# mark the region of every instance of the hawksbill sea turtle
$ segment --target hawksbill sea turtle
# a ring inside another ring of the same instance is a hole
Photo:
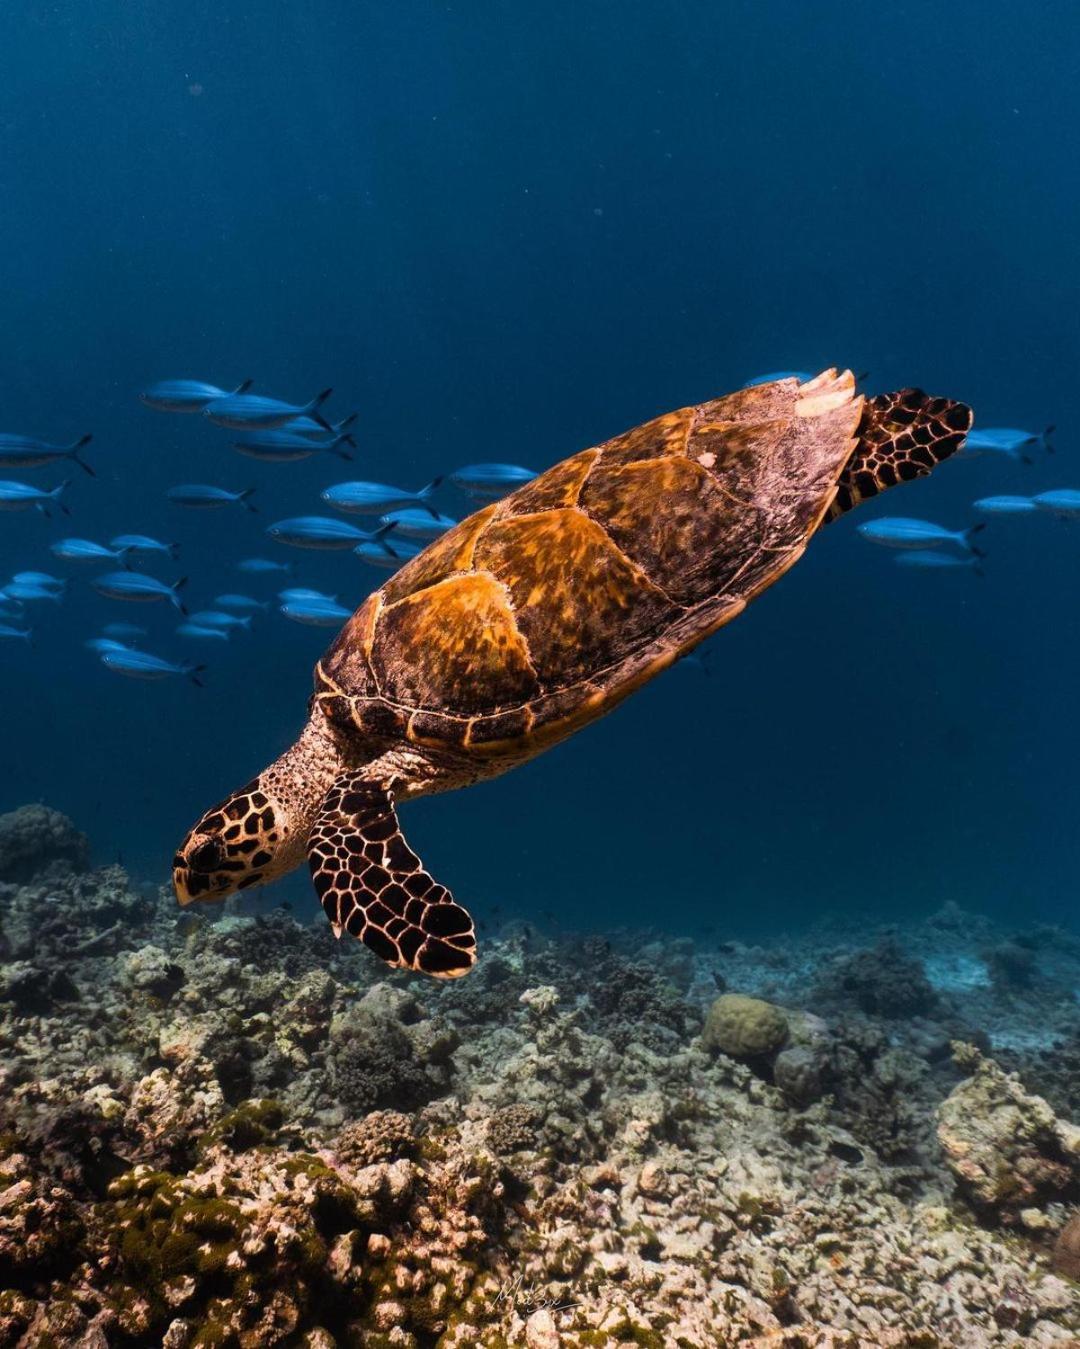
[[[395,804],[499,775],[583,728],[730,621],[796,562],[819,527],[886,488],[926,474],[961,447],[973,420],[968,406],[912,388],[865,399],[850,372],[830,369],[807,381],[788,377],[675,411],[572,456],[456,525],[402,567],[353,614],[317,666],[307,725],[294,745],[255,779],[206,813],[188,833],[174,859],[174,886],[180,903],[214,899],[273,880],[308,859],[313,881],[335,933],[357,936],[388,964],[442,977],[462,976],[476,961],[476,936],[470,915],[425,869],[402,835]]]

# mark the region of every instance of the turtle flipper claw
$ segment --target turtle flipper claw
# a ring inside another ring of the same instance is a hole
[[[475,962],[476,940],[473,920],[446,888],[431,878],[404,839],[389,791],[356,773],[339,776],[325,797],[308,841],[308,859],[314,884],[337,937],[346,931],[360,939],[387,963],[444,979],[465,975]]]

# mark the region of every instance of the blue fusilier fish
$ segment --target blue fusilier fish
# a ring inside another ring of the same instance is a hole
[[[163,554],[174,560],[178,556],[179,544],[162,542],[150,537],[137,534],[122,534],[110,540],[110,547],[120,553],[128,553],[146,555]]]
[[[975,428],[967,434],[960,453],[964,458],[987,452],[995,453],[1030,464],[1034,463],[1033,457],[1023,452],[1027,448],[1040,444],[1051,453],[1054,448],[1048,439],[1056,428],[1049,424],[1041,434],[1015,428]]]
[[[754,377],[744,383],[743,388],[747,389],[787,379],[796,379],[803,383],[812,379],[813,375],[807,372],[786,370],[788,371],[777,371]]]
[[[291,433],[318,440],[325,440],[327,436],[326,428],[312,417],[305,415],[294,419],[289,422],[286,429]],[[349,430],[356,422],[359,416],[355,412],[335,423],[331,424],[332,433],[339,436]],[[355,447],[355,441],[350,435],[349,440]]]
[[[125,622],[111,622],[103,626],[103,632],[108,636],[116,639],[125,644],[132,642],[143,636],[147,635],[147,629]]]
[[[88,639],[83,643],[84,647],[100,655],[112,651],[125,651],[133,649],[119,640],[102,636]]]
[[[370,534],[344,521],[332,517],[306,516],[292,518],[276,522],[267,529],[267,533],[278,541],[292,546],[317,550],[342,550],[381,538],[392,527],[384,526]]]
[[[911,567],[930,569],[945,569],[964,568],[973,569],[977,575],[983,575],[980,559],[974,555],[961,556],[932,549],[918,549],[901,553],[893,559],[896,564]]]
[[[12,582],[33,585],[62,592],[66,589],[67,583],[65,579],[55,577],[48,573],[37,571],[23,571],[14,574],[11,578]]]
[[[219,487],[201,484],[187,484],[169,488],[166,495],[169,500],[184,507],[195,509],[207,509],[218,508],[232,504],[239,504],[252,513],[257,513],[257,509],[248,500],[256,488],[251,487],[238,492],[232,492]]]
[[[434,517],[439,513],[427,500],[444,479],[440,475],[418,491],[413,492],[384,484],[360,481],[345,482],[331,486],[321,493],[321,500],[337,509],[348,513],[381,515],[385,512],[413,505],[419,505]]]
[[[149,575],[131,572],[113,572],[94,579],[93,586],[99,593],[107,597],[125,601],[144,602],[167,600],[182,614],[186,616],[187,611],[180,598],[179,592],[187,582],[187,577],[182,578],[171,586]]]
[[[30,603],[45,600],[60,604],[63,595],[62,591],[58,591],[54,588],[12,581],[4,586],[2,593],[7,599],[16,601],[20,603]]]
[[[321,416],[319,409],[331,395],[333,389],[327,388],[306,404],[296,405],[272,398],[245,393],[227,396],[211,402],[204,408],[204,415],[215,424],[227,428],[246,431],[285,427],[295,418],[310,416],[325,433],[334,434],[332,425]]]
[[[973,504],[974,509],[990,514],[997,515],[1030,514],[1036,512],[1038,508],[1031,497],[1016,495],[997,495],[976,500]]]
[[[232,593],[227,593],[215,597],[214,604],[220,609],[236,612],[245,612],[264,611],[269,608],[269,603],[240,594]]]
[[[352,611],[332,602],[308,600],[296,600],[280,605],[280,611],[283,616],[295,622],[305,625],[323,627],[336,627],[350,618]]]
[[[335,604],[339,601],[337,595],[328,595],[316,589],[297,587],[293,587],[278,592],[278,599],[283,603],[288,603],[309,601]]]
[[[206,640],[229,641],[229,635],[226,629],[218,627],[209,627],[191,622],[178,625],[176,631],[179,636],[197,640]]]
[[[273,560],[260,558],[249,558],[239,561],[236,565],[236,570],[248,575],[253,575],[279,573],[293,574],[295,570],[295,564],[290,562],[281,562]]]
[[[395,537],[392,542],[385,539],[367,541],[358,545],[354,550],[355,555],[368,564],[395,572],[405,562],[421,553],[425,545],[420,541],[400,540]]]
[[[884,517],[858,526],[857,532],[865,539],[883,546],[905,549],[925,549],[954,545],[978,556],[982,555],[972,541],[974,535],[986,527],[984,522],[962,531],[951,531],[931,522],[905,517]]]
[[[1075,518],[1080,515],[1080,490],[1072,489],[1056,489],[1035,495],[1032,499],[1037,509],[1057,515],[1063,518]]]
[[[35,438],[13,433],[0,433],[0,468],[34,468],[61,460],[72,460],[91,476],[96,476],[93,469],[79,455],[79,451],[92,440],[92,435],[86,434],[71,444],[64,446],[50,444]]]
[[[152,681],[174,676],[187,676],[194,684],[203,687],[198,675],[206,668],[202,665],[188,664],[177,664],[148,653],[131,650],[102,652],[101,661],[110,670],[129,677]]]
[[[436,538],[458,523],[455,519],[437,512],[433,514],[425,508],[408,507],[389,512],[381,517],[381,523],[394,525],[396,529],[396,536],[428,540]]]
[[[31,629],[24,629],[16,628],[5,623],[0,623],[0,638],[22,640],[31,645],[33,634]]]
[[[90,540],[75,538],[68,538],[52,542],[48,547],[53,556],[66,561],[101,561],[105,560],[119,562],[122,566],[127,567],[125,550],[110,548]]]
[[[347,433],[318,440],[286,427],[278,430],[251,432],[233,443],[233,448],[246,456],[267,462],[293,462],[306,459],[320,452],[330,453],[342,459],[351,461],[353,456],[340,446],[347,444],[355,447],[355,441]]]
[[[0,481],[0,510],[9,511],[19,511],[33,508],[48,518],[50,514],[49,508],[50,504],[56,504],[65,516],[71,513],[61,500],[62,493],[69,484],[67,479],[51,491],[45,491],[20,482],[10,481]]]
[[[534,471],[521,466],[503,463],[481,463],[462,467],[449,475],[449,480],[462,491],[472,497],[486,500],[497,499],[538,476]]]
[[[212,402],[246,393],[253,381],[246,380],[230,393],[214,385],[196,380],[177,379],[159,381],[140,394],[140,401],[155,410],[174,413],[200,413]]]
[[[250,631],[252,619],[250,615],[242,617],[236,615],[214,610],[200,610],[190,615],[190,621],[194,626],[214,628],[221,630],[228,631],[238,628]]]

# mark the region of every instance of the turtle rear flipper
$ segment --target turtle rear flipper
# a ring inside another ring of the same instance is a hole
[[[929,396],[919,389],[909,388],[867,399],[859,426],[857,447],[839,478],[837,495],[825,519],[833,520],[872,496],[899,484],[929,474],[938,464],[960,449],[973,422],[972,410],[964,404],[947,398]]]
[[[466,974],[475,962],[476,939],[473,921],[465,909],[456,903],[449,891],[430,876],[404,840],[389,791],[365,779],[360,772],[339,776],[325,797],[309,837],[308,856],[313,882],[336,936],[348,930],[389,964],[447,979]]]

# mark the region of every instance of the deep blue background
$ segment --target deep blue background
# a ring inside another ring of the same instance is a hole
[[[1080,343],[1080,166],[1075,67],[1080,18],[1071,0],[1026,9],[1009,0],[871,5],[850,0],[549,0],[545,3],[183,0],[65,0],[5,7],[0,19],[0,423],[60,440],[92,429],[96,481],[74,472],[71,521],[0,515],[0,572],[46,563],[50,538],[138,530],[180,540],[184,557],[158,575],[189,574],[193,601],[244,586],[230,564],[248,553],[296,558],[302,578],[357,602],[379,578],[350,556],[290,553],[260,535],[344,475],[332,460],[268,467],[234,455],[226,431],[144,410],[135,395],[151,379],[184,374],[303,399],[332,383],[334,413],[361,410],[362,455],[353,474],[415,485],[464,461],[505,458],[539,467],[662,411],[723,392],[764,369],[850,364],[877,390],[913,382],[972,401],[983,424],[1058,424],[1059,455],[1030,468],[982,459],[955,465],[863,512],[923,514],[959,527],[981,493],[1079,484],[1074,403]],[[843,522],[818,538],[799,567],[716,640],[712,676],[678,667],[605,722],[499,783],[407,808],[406,826],[433,869],[475,908],[551,909],[569,924],[659,919],[674,929],[765,930],[850,906],[900,915],[948,900],[1014,914],[1071,915],[1080,860],[1076,815],[1078,628],[1075,579],[1080,533],[1043,517],[991,525],[987,576],[900,570]],[[206,687],[126,682],[104,670],[80,643],[109,617],[146,621],[161,654],[181,653],[170,611],[99,600],[82,571],[63,610],[39,614],[37,648],[0,647],[4,808],[40,798],[68,811],[90,832],[102,860],[121,852],[140,874],[162,879],[175,841],[197,813],[281,751],[302,721],[311,668],[328,635],[270,616],[213,660]],[[199,480],[257,488],[261,513],[186,514],[162,499],[170,483]],[[276,893],[306,894],[302,875]]]

